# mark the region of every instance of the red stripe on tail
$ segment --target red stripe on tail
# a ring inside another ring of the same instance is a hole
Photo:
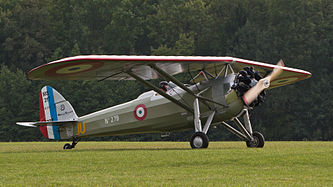
[[[44,137],[48,138],[47,126],[45,125],[41,126],[40,125],[40,130]]]
[[[45,117],[45,113],[43,103],[42,92],[41,90],[39,97],[39,101],[40,117],[40,121],[46,121]],[[40,125],[40,130],[44,137],[48,138],[47,126],[45,125],[41,126]]]
[[[40,92],[39,99],[39,103],[40,117],[40,121],[46,121],[45,116],[44,106],[43,105],[42,92]]]

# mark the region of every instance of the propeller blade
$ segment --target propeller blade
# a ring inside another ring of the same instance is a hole
[[[266,77],[270,77],[270,82],[275,80],[283,71],[281,67],[284,67],[285,66],[283,60],[281,59],[277,64],[278,67],[274,68],[273,72],[269,75]]]
[[[282,60],[281,60],[277,63],[277,67],[275,67],[273,71],[269,75],[264,78],[259,80],[255,86],[254,86],[245,93],[242,98],[244,102],[246,105],[250,105],[258,96],[263,90],[269,88],[270,84],[270,82],[276,79],[283,71],[281,67],[284,67],[284,64]]]
[[[265,77],[267,78],[260,79],[255,86],[254,86],[245,93],[242,98],[243,98],[243,100],[246,105],[250,105],[264,89],[269,87],[269,77]]]

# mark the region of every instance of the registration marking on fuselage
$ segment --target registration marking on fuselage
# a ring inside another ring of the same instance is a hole
[[[113,116],[106,118],[105,119],[105,125],[113,125],[114,123],[119,121],[119,115],[113,115]]]

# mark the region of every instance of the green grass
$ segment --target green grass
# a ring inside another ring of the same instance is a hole
[[[28,143],[23,143],[0,143],[0,186],[7,186],[219,186],[223,185],[242,186],[333,186],[333,142],[266,142],[264,149],[246,148],[245,142],[210,142],[209,149],[191,150],[188,142],[80,142],[74,150],[62,150],[63,142],[56,142],[42,143],[38,142]]]

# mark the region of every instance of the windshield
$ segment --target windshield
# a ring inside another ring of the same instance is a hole
[[[169,84],[169,88],[173,88],[177,87],[177,85],[170,81],[169,80],[168,86]]]

